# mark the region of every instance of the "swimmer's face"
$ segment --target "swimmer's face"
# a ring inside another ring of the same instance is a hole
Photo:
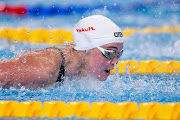
[[[90,75],[95,77],[96,78],[101,81],[105,81],[110,74],[110,70],[114,69],[114,65],[118,63],[118,60],[116,55],[115,57],[111,59],[107,59],[98,48],[93,48],[95,49],[90,50],[90,53],[88,58],[88,62],[89,64],[87,65]],[[99,46],[107,50],[112,50],[116,52],[116,53],[120,52],[123,48],[123,43],[112,43],[108,44],[105,45],[101,46]]]

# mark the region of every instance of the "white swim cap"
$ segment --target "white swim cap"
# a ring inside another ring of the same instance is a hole
[[[108,18],[101,15],[94,15],[85,18],[79,21],[75,26],[72,31],[72,35],[75,43],[76,44],[74,49],[79,50],[86,50],[98,47],[99,46],[104,45],[110,43],[123,43],[125,40],[124,35],[123,37],[122,31],[115,23]]]

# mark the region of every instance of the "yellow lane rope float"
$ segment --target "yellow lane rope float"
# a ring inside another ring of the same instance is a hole
[[[111,74],[114,74],[117,70],[119,74],[128,74],[126,73],[131,74],[163,74],[161,73],[168,74],[179,74],[180,72],[180,61],[171,60],[167,61],[148,60],[143,60],[138,63],[138,61],[134,60],[127,60],[123,61],[119,61],[117,65],[115,66],[113,70],[111,70]]]
[[[117,103],[105,102],[94,102],[90,104],[91,103],[85,102],[71,102],[67,103],[60,101],[49,101],[42,103],[38,101],[30,101],[20,102],[20,103],[16,101],[0,101],[0,117],[26,117],[30,118],[31,117],[52,118],[58,117],[59,118],[73,118],[71,117],[75,116],[78,118],[99,119],[155,119],[164,120],[173,119],[180,120],[180,103],[167,103],[163,104],[156,102],[150,102],[142,103],[138,104],[134,102],[121,102]]]
[[[28,41],[30,43],[41,43],[58,44],[62,44],[65,42],[72,42],[73,40],[72,36],[72,32],[71,30],[55,29],[50,30],[43,28],[38,28],[33,30],[28,28],[0,28],[0,38],[5,39],[16,42]],[[128,36],[134,33],[170,33],[175,34],[180,33],[180,26],[165,26],[161,27],[155,27],[137,28],[133,28],[125,29],[123,33],[124,33],[124,35]]]

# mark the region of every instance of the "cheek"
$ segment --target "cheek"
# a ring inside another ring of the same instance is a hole
[[[105,69],[103,68],[107,68],[106,67],[109,63],[107,59],[105,58],[103,57],[105,56],[95,55],[97,56],[93,56],[93,57],[90,64],[92,70],[98,72],[99,70],[99,72],[103,70]]]
[[[108,65],[108,61],[106,60],[104,60],[96,59],[96,63],[95,61],[91,66],[91,70],[89,71],[91,71],[91,75],[95,77],[96,78],[101,81],[105,81],[107,78],[107,77],[104,72],[106,72],[104,70],[106,69]]]

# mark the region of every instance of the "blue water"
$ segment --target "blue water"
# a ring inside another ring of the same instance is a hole
[[[72,80],[67,79],[64,85],[56,87],[52,87],[47,89],[40,89],[33,91],[22,88],[18,90],[13,88],[9,89],[0,89],[0,100],[29,101],[62,101],[66,102],[77,101],[82,101],[93,102],[104,101],[115,102],[130,101],[139,103],[144,102],[159,102],[163,103],[170,102],[180,102],[180,74],[170,75],[163,74],[157,75],[120,75],[117,73],[112,75],[104,82],[97,81],[90,78],[75,78]],[[48,29],[59,28],[68,29],[66,30],[72,29],[76,22],[77,22],[84,17],[95,14],[100,14],[108,17],[111,19],[123,29],[134,27],[137,28],[144,28],[149,26],[158,27],[165,25],[175,26],[180,25],[180,4],[178,1],[168,0],[154,0],[155,4],[151,4],[150,6],[140,7],[143,9],[130,9],[133,5],[133,7],[140,5],[139,3],[143,3],[146,1],[140,0],[130,0],[125,2],[113,0],[112,2],[100,0],[92,0],[84,1],[80,0],[70,1],[64,0],[61,2],[51,0],[25,1],[18,0],[17,3],[23,3],[31,6],[39,4],[48,6],[57,5],[61,5],[65,4],[70,6],[79,4],[80,5],[89,5],[94,6],[100,4],[105,4],[107,9],[97,9],[86,11],[82,13],[76,13],[65,15],[41,16],[14,17],[8,16],[0,15],[0,27],[27,27],[33,29],[43,27]],[[180,33],[176,34],[166,33],[153,34],[135,33],[129,37],[129,41],[125,43],[123,56],[119,60],[135,60],[139,61],[144,60],[150,60],[150,59],[162,61],[167,60],[175,60],[180,61]],[[10,42],[4,39],[0,39],[0,56],[1,60],[10,59],[21,54],[29,48],[36,49],[49,47],[51,45],[45,44],[31,44],[24,42],[25,43]],[[120,10],[111,10],[107,5],[121,5],[128,9]],[[15,1],[11,0],[8,3],[15,3]],[[148,0],[147,2],[153,2],[152,0]],[[164,3],[169,1],[169,4]],[[158,2],[161,5],[157,5]]]

